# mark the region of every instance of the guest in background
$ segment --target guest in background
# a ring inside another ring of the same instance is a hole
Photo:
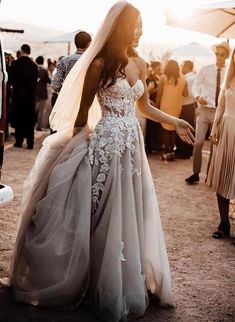
[[[51,107],[53,107],[56,101],[58,94],[58,93],[53,91],[51,85],[50,88],[50,95],[51,93],[50,97]],[[57,69],[59,61],[65,56],[61,56],[59,57],[57,62],[55,62],[55,68],[51,76],[51,81],[53,80],[57,72]]]
[[[160,136],[161,126],[160,124],[149,119],[147,119],[146,124],[146,138],[145,136],[146,148],[147,152],[151,153],[155,153],[156,151],[161,150],[161,143]],[[162,67],[160,62],[158,61],[153,61],[150,65],[151,71],[148,76],[146,80],[147,87],[149,98],[150,101],[153,106],[156,106],[156,103],[157,89],[160,77],[162,74]]]
[[[44,129],[48,129],[50,128],[49,123],[49,117],[53,107],[56,101],[58,94],[53,91],[50,83],[47,86],[48,99],[47,99],[43,115],[42,126]],[[54,60],[52,63],[51,59],[48,59],[48,74],[51,82],[52,82],[57,70],[57,64],[59,64]],[[64,57],[65,56],[61,56],[58,60],[58,62]]]
[[[48,67],[47,66],[48,74],[49,76],[51,80],[52,80],[55,74],[55,70],[56,68],[55,63],[49,60]]]
[[[19,58],[21,55],[21,50],[17,50],[16,53],[16,59],[20,59]]]
[[[225,64],[226,60],[229,56],[230,52],[230,48],[227,42],[223,42],[212,46],[216,59],[216,63],[211,65],[205,66],[200,70],[195,80],[192,90],[193,90],[193,94],[197,102],[198,106],[196,114],[197,114],[196,123],[196,143],[193,150],[193,174],[184,180],[189,184],[193,184],[199,182],[200,178],[199,175],[201,171],[202,157],[202,149],[206,136],[207,132],[212,126],[218,102],[218,98],[221,84],[224,78],[225,70]]]
[[[217,194],[217,200],[220,216],[220,223],[217,230],[212,235],[213,238],[219,239],[230,236],[229,208],[230,200],[235,198],[235,108],[235,49],[232,54],[226,75],[219,97],[218,106],[216,111],[210,138],[213,145],[212,155],[208,173],[207,181],[208,185],[212,187]]]
[[[9,136],[9,123],[11,123],[10,116],[11,118],[11,106],[12,94],[12,90],[10,82],[8,80],[7,84],[6,93],[6,113],[5,130],[4,128],[5,136],[5,140],[7,140]],[[6,68],[7,74],[9,75],[11,65],[14,60],[14,57],[9,53],[5,52],[4,54],[5,58]]]
[[[181,70],[187,82],[188,88],[188,95],[187,97],[183,97],[182,106],[182,111],[180,117],[181,118],[185,120],[191,125],[195,128],[195,116],[196,102],[194,97],[193,96],[192,91],[192,87],[195,80],[196,76],[195,72],[193,71],[194,65],[193,67],[193,62],[189,60],[187,60],[182,63]],[[186,143],[179,139],[179,137],[176,137],[176,149],[175,154],[176,158],[187,159],[188,159],[192,156],[193,150],[193,146]]]
[[[162,74],[162,67],[160,62],[158,61],[152,61],[150,65],[150,71],[148,76],[146,80],[148,93],[149,93],[149,98],[151,102],[151,105],[153,102],[155,106],[156,102],[157,88],[159,81],[160,77]]]
[[[29,56],[31,51],[30,46],[24,43],[21,48],[21,54],[19,58],[12,63],[9,73],[9,82],[12,87],[12,115],[13,121],[15,128],[15,137],[16,141],[14,146],[18,148],[22,148],[24,137],[27,141],[27,149],[33,149],[34,141],[35,110],[35,91],[37,83],[38,75],[38,69],[37,65],[33,62]]]
[[[188,96],[188,90],[187,83],[184,77],[180,75],[180,70],[177,61],[173,60],[169,60],[165,68],[164,74],[161,76],[157,90],[156,105],[160,106],[160,110],[169,114],[178,118],[181,113],[182,109],[182,102],[183,96]],[[161,123],[163,130],[163,136],[164,152],[161,159],[164,161],[174,161],[175,159],[174,153],[175,141],[175,135],[174,126],[165,123]]]
[[[60,60],[57,67],[55,76],[53,77],[52,84],[52,88],[54,92],[58,94],[62,86],[65,79],[69,72],[77,61],[89,46],[91,41],[91,37],[90,34],[84,31],[80,31],[75,35],[74,42],[77,50],[74,54],[64,57]]]
[[[48,97],[48,94],[47,85],[51,83],[51,79],[50,79],[48,74],[48,70],[43,67],[44,61],[44,60],[43,56],[39,56],[36,58],[36,62],[38,66],[38,83],[36,87],[36,111],[37,125],[36,130],[38,131],[42,131],[43,125],[43,115],[45,111],[46,102]]]

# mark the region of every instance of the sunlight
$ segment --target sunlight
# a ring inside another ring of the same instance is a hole
[[[171,17],[175,20],[180,21],[188,17],[193,12],[192,8],[178,8],[174,9],[171,9],[167,12],[169,12]]]
[[[167,10],[172,18],[179,21],[188,17],[193,12],[194,8],[198,6],[198,3],[192,2],[187,1],[189,0],[181,0],[176,2],[173,0],[166,0],[165,2],[164,9]]]

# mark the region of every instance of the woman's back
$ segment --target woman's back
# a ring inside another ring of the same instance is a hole
[[[182,109],[182,99],[186,81],[184,77],[182,76],[179,77],[176,85],[173,78],[169,80],[167,79],[165,75],[163,75],[164,84],[163,87],[162,96],[160,102],[160,109],[165,112],[177,117],[179,117],[180,114]],[[170,130],[173,130],[173,127],[170,125],[163,124],[163,127]]]

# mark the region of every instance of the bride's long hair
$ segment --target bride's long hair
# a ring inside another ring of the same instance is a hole
[[[126,6],[119,16],[115,26],[109,38],[100,52],[97,56],[104,59],[104,69],[102,75],[102,81],[101,85],[109,87],[115,83],[117,78],[117,73],[125,77],[125,68],[128,63],[128,57],[138,56],[133,47],[130,46],[133,40],[135,24],[136,20],[140,14],[139,10],[130,4],[127,4]],[[127,46],[129,48],[126,55],[125,50]]]

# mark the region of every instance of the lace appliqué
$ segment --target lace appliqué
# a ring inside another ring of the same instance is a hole
[[[126,262],[127,260],[125,257],[123,252],[124,248],[124,243],[122,240],[121,245],[121,252],[120,259],[122,262]]]
[[[91,136],[91,140],[89,146],[89,158],[91,166],[98,168],[98,173],[95,182],[92,187],[92,214],[97,210],[102,193],[104,190],[105,184],[110,168],[111,161],[114,156],[120,157],[121,171],[123,171],[122,156],[126,149],[130,149],[132,175],[140,175],[141,173],[140,169],[135,168],[134,164],[136,148],[139,140],[138,127],[138,123],[135,112],[135,101],[138,96],[137,93],[142,95],[143,87],[142,81],[138,82],[132,87],[122,80],[117,82],[115,85],[105,90],[101,89],[99,92],[99,99],[102,109],[102,117]]]

